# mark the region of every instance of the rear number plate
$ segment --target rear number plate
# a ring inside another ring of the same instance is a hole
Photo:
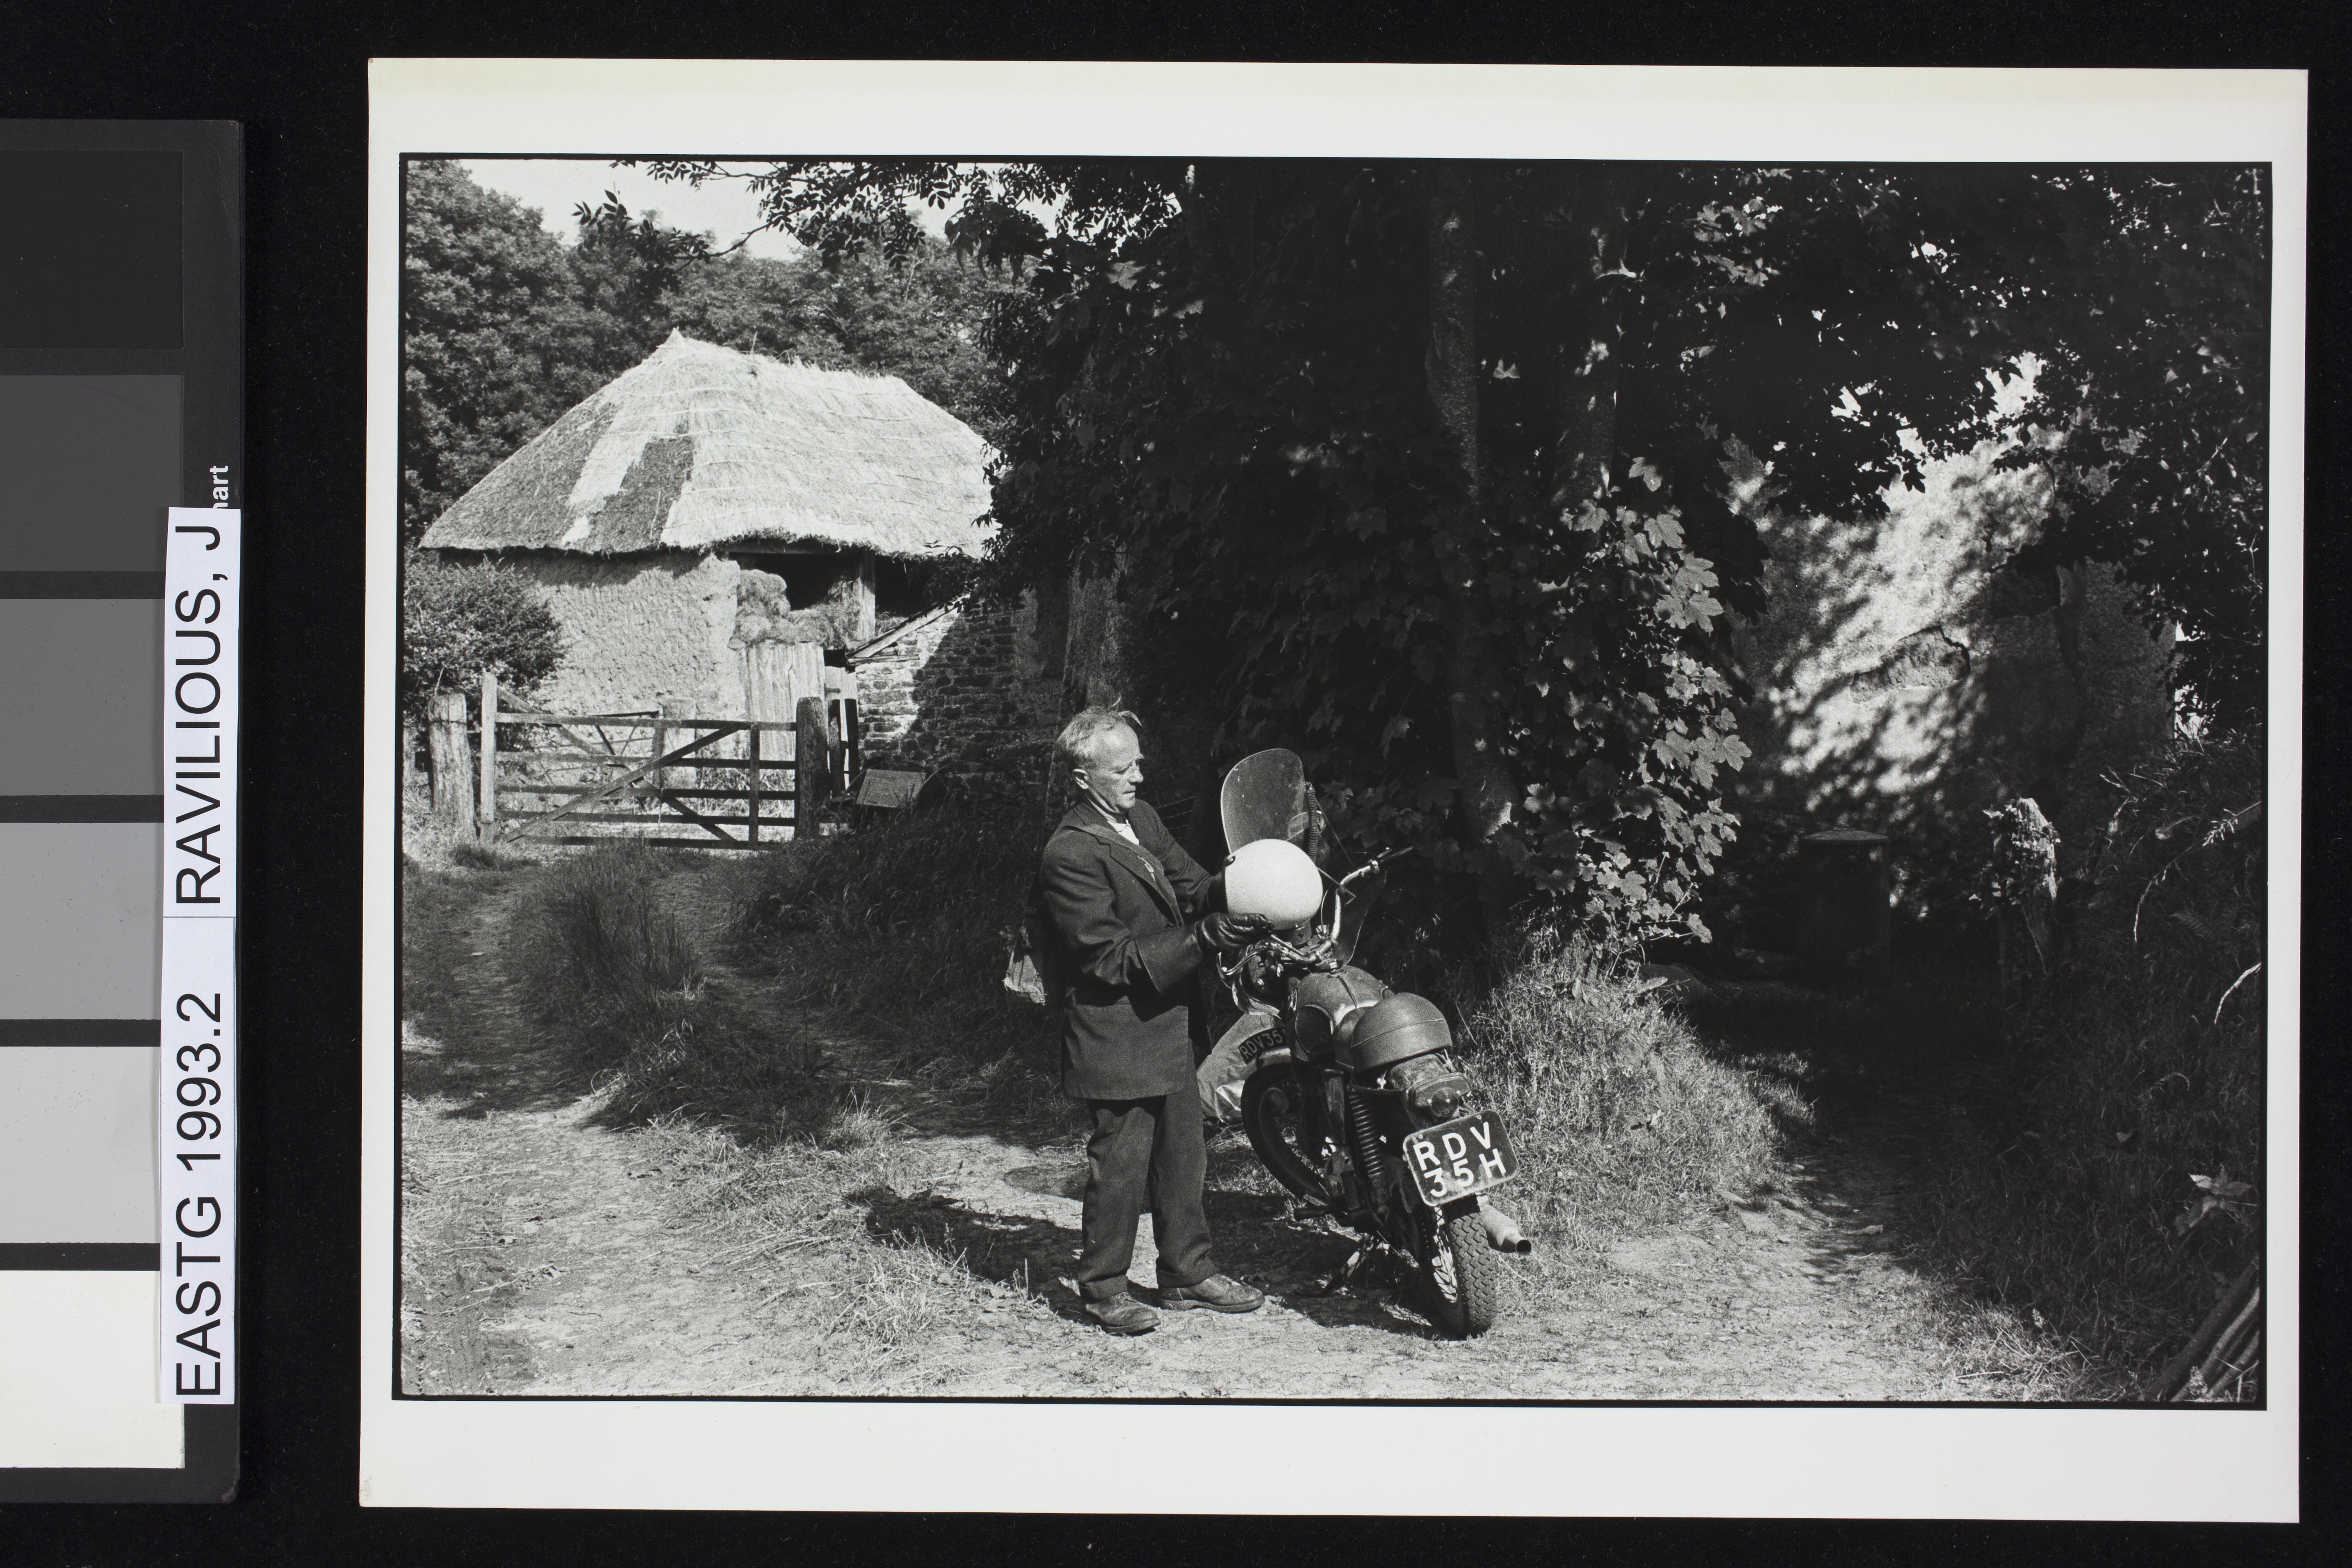
[[[1402,1142],[1403,1159],[1423,1201],[1434,1208],[1497,1185],[1517,1173],[1517,1161],[1498,1118],[1482,1111],[1408,1134]]]

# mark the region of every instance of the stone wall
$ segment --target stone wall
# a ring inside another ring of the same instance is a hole
[[[863,754],[866,765],[943,773],[970,784],[1013,789],[1042,784],[1049,746],[1061,721],[1061,683],[1040,653],[1034,597],[1012,610],[953,605],[917,618],[852,661],[857,677]]]
[[[1767,614],[1734,627],[1734,650],[1755,695],[1743,714],[1742,735],[1755,754],[1730,784],[1744,818],[1739,859],[1788,856],[1798,833],[1843,825],[1893,835],[1903,896],[1916,913],[1960,898],[1982,856],[1985,810],[2019,795],[2034,797],[2071,845],[2088,840],[2090,786],[2105,770],[2128,766],[2160,749],[2171,731],[2170,636],[2151,636],[2111,568],[2020,570],[2008,563],[2037,537],[2047,501],[2038,476],[1996,471],[1988,451],[1931,467],[1926,492],[1892,491],[1890,517],[1871,524],[1784,517],[1768,521]]]

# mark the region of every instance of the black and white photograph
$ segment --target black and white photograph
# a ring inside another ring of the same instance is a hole
[[[1450,1406],[2271,1408],[2273,1055],[2270,1007],[2276,168],[2262,158],[1538,155],[1011,154],[976,126],[962,154],[648,138],[551,152],[400,144],[395,361],[373,370],[397,445],[373,512],[396,594],[396,816],[378,836],[395,913],[391,1148],[387,1408],[561,1400]]]

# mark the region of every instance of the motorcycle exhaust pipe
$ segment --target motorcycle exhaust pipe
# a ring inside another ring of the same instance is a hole
[[[1511,1216],[1493,1205],[1482,1204],[1480,1212],[1490,1247],[1496,1251],[1523,1256],[1531,1252],[1532,1245]]]

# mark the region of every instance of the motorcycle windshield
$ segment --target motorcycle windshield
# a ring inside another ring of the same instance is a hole
[[[1294,752],[1273,748],[1246,757],[1228,771],[1220,796],[1221,817],[1229,851],[1260,839],[1279,838],[1304,845],[1308,822],[1304,765]]]

